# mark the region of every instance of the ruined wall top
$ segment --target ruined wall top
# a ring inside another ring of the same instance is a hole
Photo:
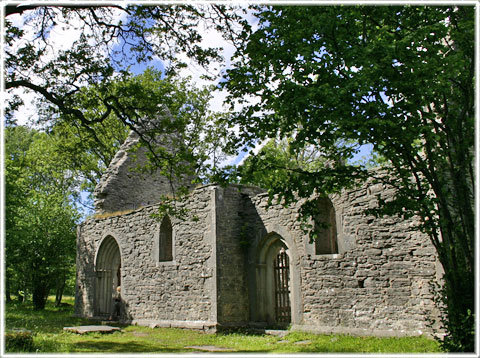
[[[160,174],[160,170],[150,172],[138,170],[145,167],[148,162],[147,152],[149,148],[140,145],[140,135],[132,130],[129,135],[118,151],[94,190],[94,202],[96,214],[110,213],[114,212],[132,210],[142,206],[151,205],[160,202],[163,195],[172,196],[172,187],[176,189],[183,184],[193,188],[192,177],[172,181]],[[160,145],[170,151],[177,140],[178,135],[170,134],[156,137],[154,145]],[[137,128],[138,133],[145,133],[154,124],[146,122]]]

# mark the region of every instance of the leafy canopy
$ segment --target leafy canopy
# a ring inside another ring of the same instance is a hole
[[[95,112],[85,113],[84,107],[77,107],[77,96],[86,87],[112,82],[122,76],[128,76],[132,65],[148,63],[154,59],[162,61],[167,77],[191,63],[209,68],[211,74],[216,73],[215,66],[222,62],[221,48],[201,46],[203,29],[219,30],[226,39],[235,44],[240,43],[244,37],[239,30],[238,23],[249,26],[233,8],[220,5],[199,6],[187,5],[174,5],[152,6],[100,4],[88,5],[61,4],[57,5],[15,4],[6,6],[5,69],[5,88],[11,95],[6,112],[7,120],[14,120],[14,112],[24,101],[14,90],[21,89],[38,94],[41,100],[56,108],[60,112],[88,128],[107,119],[112,112],[116,112],[120,119],[137,120],[128,116],[137,108],[134,104],[124,113],[124,107],[117,106],[120,99],[113,96],[104,96],[97,99],[102,104]],[[63,49],[56,44],[54,33],[59,31],[78,34],[69,48]],[[124,125],[132,124],[125,120]]]
[[[82,182],[81,189],[91,194],[99,180],[125,140],[131,129],[141,136],[141,145],[148,147],[147,156],[149,160],[146,166],[138,169],[144,171],[157,171],[174,182],[179,178],[189,177],[204,181],[216,171],[219,163],[229,151],[225,146],[228,134],[225,125],[219,125],[219,120],[227,115],[212,112],[209,108],[209,101],[212,95],[212,87],[197,88],[189,78],[182,79],[177,76],[165,76],[158,70],[148,67],[142,74],[134,76],[126,76],[122,78],[85,87],[70,99],[75,106],[82,109],[86,118],[94,118],[97,112],[105,111],[104,98],[109,97],[115,98],[115,109],[102,121],[86,127],[74,116],[63,114],[54,106],[44,106],[40,115],[44,130],[56,139],[59,152],[63,154],[63,160],[80,175]],[[175,142],[173,146],[161,147],[154,141],[159,137],[169,137]],[[180,187],[178,193],[172,191],[172,196],[181,195],[187,187]],[[57,118],[52,123],[51,118]]]
[[[237,141],[246,147],[266,138],[288,138],[293,156],[310,145],[320,148],[326,164],[318,168],[286,169],[270,189],[270,195],[276,194],[287,203],[296,200],[296,195],[308,198],[314,193],[329,194],[369,176],[396,189],[396,199],[387,203],[382,202],[375,214],[395,214],[407,217],[418,215],[420,222],[419,228],[430,235],[444,269],[449,333],[445,342],[449,350],[473,350],[473,336],[469,328],[455,330],[451,328],[473,326],[474,298],[474,153],[474,8],[466,6],[284,6],[254,6],[259,21],[258,30],[249,34],[248,43],[234,54],[234,68],[227,71],[223,87],[230,91],[229,103],[244,105],[230,126],[241,128]],[[369,144],[386,162],[382,173],[351,164],[349,160],[363,144]],[[265,159],[260,156],[255,160],[260,163]]]
[[[207,95],[212,89],[195,92],[191,84],[174,76],[178,70],[192,64],[208,68],[211,75],[217,71],[215,67],[222,63],[221,48],[201,46],[204,30],[216,30],[237,47],[242,42],[246,34],[241,26],[250,27],[236,8],[220,5],[197,6],[187,5],[141,6],[133,5],[16,4],[6,6],[5,87],[10,96],[6,112],[7,123],[16,121],[15,112],[24,101],[18,90],[36,93],[38,97],[38,116],[34,121],[64,140],[62,149],[71,165],[81,170],[84,181],[83,189],[91,191],[130,130],[137,131],[143,144],[149,147],[152,166],[174,168],[172,175],[176,176],[182,170],[188,173],[197,172],[203,179],[223,157],[220,146],[224,144],[225,130],[215,125],[217,114],[207,113]],[[176,131],[185,137],[175,156],[148,145],[152,138],[137,129],[148,119],[153,119],[163,115],[167,109],[176,121],[164,122],[159,130],[170,132]],[[161,61],[164,68],[163,74],[151,70],[139,77],[131,76],[131,65],[144,65],[153,60]],[[57,31],[76,33],[71,46],[65,49],[54,42]],[[214,159],[201,169],[198,165],[199,161],[213,155]]]

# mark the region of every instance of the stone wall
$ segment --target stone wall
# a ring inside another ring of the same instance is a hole
[[[89,317],[94,316],[95,284],[95,255],[103,239],[109,235],[116,239],[120,248],[122,260],[122,293],[128,318],[135,323],[167,326],[209,329],[218,326],[241,325],[257,323],[259,307],[256,282],[257,255],[265,238],[275,232],[286,242],[291,260],[292,322],[295,329],[323,332],[386,335],[415,334],[428,331],[425,320],[436,317],[429,285],[436,273],[436,259],[435,252],[427,237],[415,229],[415,221],[391,217],[377,219],[364,214],[365,209],[377,205],[376,195],[380,194],[385,198],[393,194],[391,190],[379,185],[373,186],[368,182],[360,187],[331,197],[335,212],[339,252],[335,254],[317,255],[308,235],[304,233],[298,220],[301,201],[289,208],[278,205],[267,206],[268,197],[260,189],[235,186],[224,188],[214,185],[207,185],[195,189],[184,203],[176,203],[190,211],[187,220],[171,218],[173,229],[173,262],[158,262],[158,239],[160,223],[150,217],[158,208],[154,205],[138,209],[127,214],[88,220],[78,228],[77,251],[77,281],[76,314]]]
[[[122,297],[129,320],[139,323],[150,324],[187,326],[197,328],[207,328],[216,322],[216,297],[215,244],[213,228],[214,218],[212,209],[214,193],[209,185],[198,189],[183,203],[178,203],[179,207],[186,206],[189,210],[189,218],[183,221],[172,218],[174,249],[174,260],[169,262],[157,262],[155,255],[155,248],[160,224],[150,216],[157,211],[157,206],[148,206],[127,214],[99,219],[91,218],[80,226],[77,242],[77,281],[76,314],[89,317],[94,317],[95,277],[94,266],[96,253],[103,239],[109,235],[113,236],[119,244],[122,260]]]
[[[262,235],[257,228],[252,245],[253,252],[265,233],[276,232],[281,235],[289,236],[295,247],[289,247],[296,258],[294,268],[300,272],[300,287],[292,293],[301,297],[296,309],[300,311],[293,328],[321,332],[335,332],[384,335],[419,334],[430,331],[426,326],[428,317],[434,318],[436,313],[429,288],[429,284],[436,274],[436,258],[435,251],[427,236],[415,229],[415,219],[406,220],[396,217],[373,218],[364,214],[365,209],[377,205],[376,195],[380,193],[384,199],[393,195],[393,191],[380,185],[373,186],[368,182],[358,188],[330,197],[335,208],[339,250],[339,254],[315,255],[314,245],[302,231],[297,220],[299,203],[297,207],[285,208],[279,204],[266,209],[266,195],[255,196],[252,200],[265,230]]]
[[[146,154],[149,150],[143,146],[139,147],[140,142],[138,134],[131,132],[116,154],[105,173],[102,177],[94,191],[95,203],[95,214],[110,213],[120,211],[133,210],[142,206],[146,206],[156,204],[161,201],[161,195],[172,196],[172,185],[176,190],[181,184],[191,188],[192,177],[186,177],[181,180],[177,180],[170,182],[166,177],[162,176],[158,170],[152,173],[145,171],[145,166],[149,163]],[[168,148],[168,141],[173,139],[164,138],[161,145]],[[153,145],[160,145],[156,143]]]
[[[232,185],[226,188],[215,187],[215,204],[216,220],[215,224],[217,252],[217,296],[218,322],[224,326],[242,326],[247,324],[249,320],[249,306],[246,249],[246,231],[249,197],[264,191],[258,188],[237,186]]]

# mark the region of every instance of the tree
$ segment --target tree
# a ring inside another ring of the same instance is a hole
[[[10,302],[12,293],[17,293],[20,301],[23,301],[23,295],[21,292],[25,291],[26,283],[19,276],[15,269],[20,262],[16,262],[12,254],[8,255],[15,250],[15,242],[12,232],[16,225],[16,212],[22,205],[25,200],[27,188],[25,181],[25,176],[26,158],[28,150],[33,140],[33,133],[24,127],[19,127],[15,130],[6,129],[5,137],[9,139],[5,142],[5,201],[5,233],[6,237],[5,244],[5,250],[8,258],[5,265],[6,273],[5,277],[6,279],[6,301]]]
[[[20,127],[6,127],[5,136],[6,222],[6,274],[7,286],[11,290],[22,290],[24,296],[27,292],[32,294],[34,309],[43,309],[49,292],[53,288],[57,288],[57,297],[61,298],[64,283],[75,261],[75,251],[76,225],[79,215],[72,201],[72,196],[77,183],[75,172],[64,166],[52,141],[46,134],[19,126]]]
[[[318,147],[305,147],[300,150],[292,151],[289,139],[276,140],[271,138],[259,151],[257,155],[249,155],[237,169],[238,181],[242,184],[246,184],[255,185],[264,188],[270,188],[272,193],[280,190],[285,184],[292,172],[299,171],[313,171],[323,166],[324,159]],[[274,188],[281,187],[278,189]]]
[[[241,36],[236,35],[235,21],[245,22],[237,13],[224,6],[178,6],[96,5],[18,5],[5,6],[6,25],[5,52],[5,89],[9,92],[15,89],[22,89],[38,94],[42,100],[56,107],[58,111],[75,119],[87,128],[104,121],[113,111],[119,111],[116,96],[105,96],[101,98],[103,110],[96,112],[94,116],[87,117],[81,108],[76,107],[71,100],[86,86],[109,82],[129,73],[130,66],[151,61],[154,57],[163,61],[166,74],[172,74],[180,68],[188,65],[180,59],[182,54],[201,66],[208,66],[221,60],[220,48],[203,48],[199,45],[203,39],[198,27],[213,28],[223,33],[225,37],[235,42],[241,41]],[[53,30],[68,31],[77,28],[79,35],[69,50],[56,50],[52,38]],[[22,99],[16,94],[10,100],[6,111],[7,117],[11,120],[12,111],[22,105]],[[13,18],[20,15],[24,21],[23,26],[14,25]]]
[[[75,165],[84,167],[85,182],[88,190],[92,190],[102,172],[95,169],[105,168],[113,157],[126,131],[131,130],[137,131],[143,144],[148,147],[153,165],[181,169],[177,164],[190,162],[190,170],[198,170],[196,160],[214,147],[204,148],[202,153],[184,150],[182,156],[170,156],[159,148],[153,148],[148,134],[137,130],[145,120],[159,117],[166,106],[174,117],[181,112],[188,112],[188,106],[176,109],[172,99],[183,101],[178,95],[174,98],[155,97],[136,79],[131,76],[130,65],[145,64],[155,58],[161,60],[165,68],[162,74],[155,73],[156,79],[172,78],[179,69],[187,66],[187,60],[216,72],[215,65],[221,62],[220,48],[205,48],[200,45],[203,38],[200,29],[213,29],[221,32],[225,38],[235,44],[240,44],[244,35],[237,23],[242,23],[248,28],[237,9],[220,5],[198,6],[77,5],[17,5],[5,6],[6,41],[5,52],[5,89],[11,94],[6,112],[7,121],[14,121],[13,112],[23,103],[16,90],[20,89],[38,94],[42,109],[34,122],[46,125],[63,137],[74,139],[69,143],[65,142],[64,150],[70,152]],[[57,50],[53,39],[55,30],[68,31],[76,28],[79,34],[69,49]],[[172,131],[186,125],[185,120],[176,118],[175,122],[163,125]],[[24,25],[15,25],[18,16],[22,17]],[[218,129],[209,122],[209,134]],[[93,157],[99,158],[101,166],[91,161]],[[218,136],[212,135],[210,139],[218,141]],[[178,175],[180,171],[176,170],[169,175]]]
[[[131,128],[141,137],[141,144],[148,148],[147,156],[149,160],[146,166],[136,169],[144,171],[156,171],[170,179],[172,184],[179,178],[187,176],[204,180],[211,175],[228,150],[224,149],[227,135],[226,128],[217,124],[224,115],[210,111],[208,102],[211,98],[212,87],[197,88],[189,78],[182,79],[177,76],[165,76],[159,71],[148,67],[142,74],[135,76],[126,76],[111,82],[88,86],[72,97],[71,103],[82,109],[86,118],[93,118],[96,112],[105,110],[102,99],[106,96],[116,97],[116,110],[101,122],[86,128],[76,118],[58,112],[57,108],[48,105],[40,112],[40,119],[46,124],[44,129],[56,139],[57,147],[64,157],[63,161],[73,170],[80,174],[82,179],[82,189],[91,193],[123,142]],[[156,137],[170,137],[176,140],[172,148],[157,145]],[[186,186],[176,187],[172,185],[172,196],[177,199],[185,193]],[[165,209],[173,208],[166,203],[173,202],[171,198],[164,198]],[[52,125],[49,119],[53,117],[58,117]]]
[[[474,8],[466,6],[407,6],[371,7],[367,6],[291,7],[258,6],[254,8],[259,21],[258,30],[250,34],[246,45],[235,53],[234,68],[228,71],[224,85],[231,93],[230,102],[245,105],[230,125],[240,127],[239,142],[248,146],[266,138],[290,138],[291,151],[296,154],[306,146],[319,146],[328,165],[317,168],[287,170],[283,184],[272,187],[270,192],[289,202],[295,199],[295,193],[307,198],[314,193],[331,193],[371,175],[397,189],[395,201],[382,204],[377,213],[396,214],[406,217],[417,215],[421,220],[420,228],[430,236],[444,270],[445,327],[448,333],[443,342],[444,348],[455,351],[474,351],[474,284],[475,280],[474,239],[474,48]],[[381,177],[361,166],[350,165],[348,161],[361,145],[369,143],[386,161],[385,170],[389,175]],[[253,95],[258,101],[248,101]]]

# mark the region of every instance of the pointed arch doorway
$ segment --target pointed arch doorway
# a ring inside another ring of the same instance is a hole
[[[287,326],[292,323],[298,323],[299,319],[299,315],[295,307],[299,304],[298,296],[298,283],[296,283],[298,272],[292,264],[294,255],[288,247],[283,237],[275,233],[272,233],[263,239],[258,247],[256,254],[254,294],[252,305],[252,320],[273,327],[278,327]]]
[[[111,236],[107,236],[102,242],[97,253],[95,269],[96,269],[96,280],[95,303],[95,315],[103,317],[112,315],[114,308],[114,303],[113,298],[117,287],[121,285],[121,259],[120,250],[116,240]]]

